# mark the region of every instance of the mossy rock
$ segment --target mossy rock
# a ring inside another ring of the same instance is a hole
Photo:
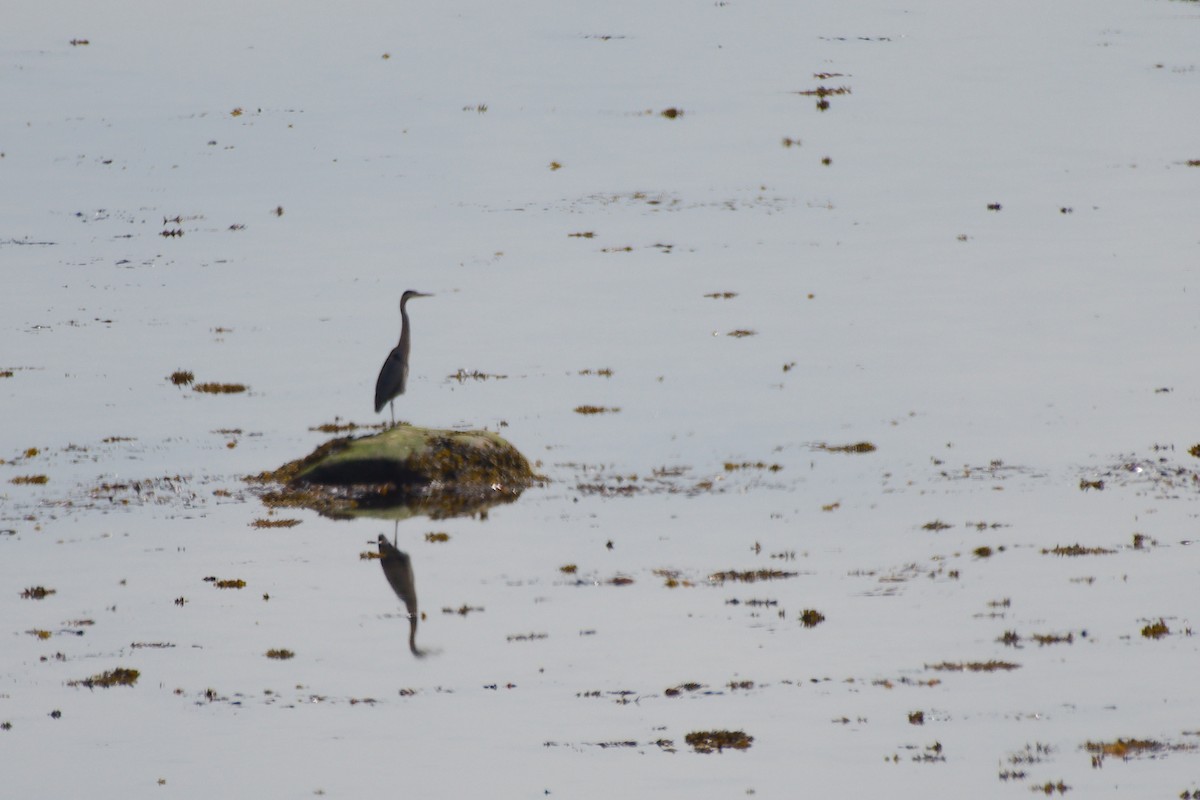
[[[307,456],[250,479],[258,483],[282,485],[280,489],[263,492],[263,501],[272,506],[303,506],[333,517],[367,516],[401,518],[422,513],[437,517],[479,512],[496,503],[513,502],[524,489],[543,479],[534,474],[527,459],[505,439],[490,431],[458,431],[401,425],[374,435],[356,438],[344,437],[327,441]]]

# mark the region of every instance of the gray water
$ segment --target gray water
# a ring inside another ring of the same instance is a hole
[[[896,796],[1019,794],[1049,784],[1092,796],[1164,796],[1197,791],[1195,653],[1196,423],[1197,81],[1194,2],[986,7],[746,3],[399,7],[362,3],[335,17],[319,5],[15,5],[0,37],[0,76],[9,109],[0,122],[0,478],[0,724],[6,787],[16,793],[106,796],[539,796],[795,796],[796,790]],[[310,452],[325,422],[372,424],[372,381],[399,331],[398,298],[409,287],[438,295],[413,304],[413,372],[396,414],[418,425],[498,430],[536,463],[548,482],[484,516],[401,522],[396,542],[413,560],[426,658],[412,657],[404,608],[367,552],[392,524],[265,508],[242,479]],[[685,736],[715,729],[753,736],[749,749],[699,755]],[[249,391],[207,396],[167,380],[176,369]],[[134,688],[69,685],[119,666],[140,671]],[[718,574],[756,569],[796,574],[747,584]],[[1134,738],[1155,745],[1120,756],[1117,741]],[[245,580],[245,589],[217,589],[206,578]],[[41,601],[20,596],[37,585],[56,590]],[[938,666],[1015,664],[980,672]],[[872,453],[830,452],[863,441]],[[1161,619],[1166,637],[1141,635]]]

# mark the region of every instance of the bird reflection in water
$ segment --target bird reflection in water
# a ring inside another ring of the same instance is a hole
[[[381,533],[378,537],[380,560],[385,577],[392,589],[405,605],[410,626],[409,647],[413,655],[419,658],[424,657],[429,652],[417,648],[415,641],[419,616],[414,577],[410,557],[387,540],[386,536]]]

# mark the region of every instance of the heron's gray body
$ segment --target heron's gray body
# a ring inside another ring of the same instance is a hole
[[[375,412],[380,413],[385,404],[393,403],[394,399],[405,392],[409,368],[409,355],[411,347],[410,326],[406,308],[406,304],[411,298],[432,296],[408,289],[402,296],[400,303],[400,309],[402,320],[402,328],[399,343],[389,354],[380,371],[375,388]],[[392,409],[392,420],[394,425],[394,403]]]
[[[386,404],[405,392],[409,368],[407,363],[409,347],[406,325],[405,330],[406,336],[397,347],[392,350],[385,361],[377,381],[375,392],[375,412],[379,413]]]

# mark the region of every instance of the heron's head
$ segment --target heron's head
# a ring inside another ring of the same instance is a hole
[[[429,297],[433,296],[432,294],[419,292],[414,290],[408,290],[403,293],[401,300],[401,305],[402,305],[412,298],[423,297]]]

